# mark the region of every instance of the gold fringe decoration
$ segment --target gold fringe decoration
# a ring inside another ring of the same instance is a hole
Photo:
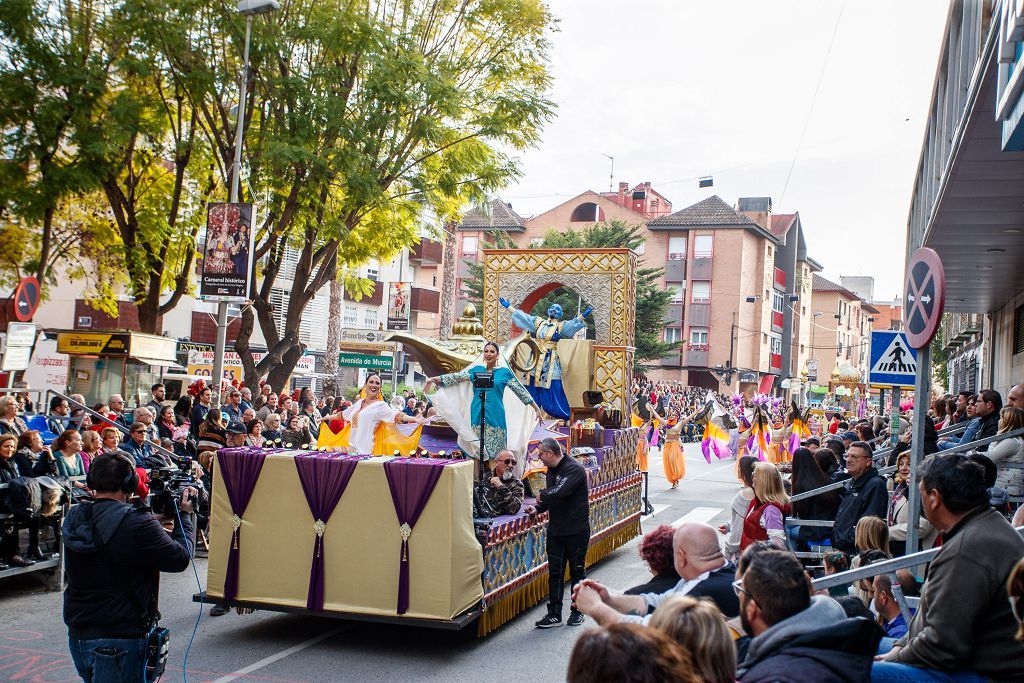
[[[483,637],[494,631],[517,616],[548,597],[548,572],[542,572],[537,577],[514,592],[488,605],[479,619],[477,637]],[[640,521],[639,517],[590,545],[584,562],[587,567],[591,566],[602,559],[621,546],[640,535]],[[568,578],[568,567],[566,567],[566,581]]]

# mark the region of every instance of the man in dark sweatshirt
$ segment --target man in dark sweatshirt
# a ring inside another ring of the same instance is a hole
[[[118,450],[98,457],[91,463],[87,481],[97,500],[72,507],[62,527],[66,552],[67,589],[64,594],[64,620],[69,630],[69,647],[78,673],[86,681],[145,682],[145,653],[148,633],[157,622],[159,572],[183,572],[188,568],[195,538],[193,505],[195,489],[185,489],[180,500],[180,515],[174,515],[174,528],[169,534],[149,509],[134,507],[127,502],[137,487],[136,467],[132,457]]]
[[[875,516],[886,520],[888,501],[888,493],[884,482],[873,465],[873,458],[870,446],[866,442],[859,441],[852,443],[846,454],[846,469],[851,478],[837,510],[832,532],[832,546],[846,553],[856,553],[855,538],[855,529],[858,521],[865,516]]]
[[[548,614],[535,624],[538,628],[549,628],[561,625],[565,564],[569,565],[570,578],[573,589],[585,576],[584,565],[590,537],[588,487],[584,466],[562,453],[559,443],[553,439],[543,439],[538,449],[540,458],[547,468],[545,488],[537,494],[536,506],[525,508],[528,513],[549,512],[546,546],[549,568],[549,593]],[[572,606],[567,624],[580,626],[584,620],[583,613]]]

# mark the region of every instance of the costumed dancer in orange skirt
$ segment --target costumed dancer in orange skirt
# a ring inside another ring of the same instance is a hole
[[[677,488],[679,483],[685,476],[686,469],[684,456],[681,444],[681,432],[686,420],[680,420],[678,413],[673,411],[667,422],[668,427],[662,449],[662,457],[665,474],[673,489]]]

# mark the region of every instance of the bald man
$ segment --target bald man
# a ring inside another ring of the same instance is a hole
[[[1012,387],[1009,392],[1007,398],[1007,405],[1021,409],[1024,409],[1024,383],[1020,383]]]
[[[702,523],[683,523],[676,531],[673,538],[674,566],[681,579],[675,587],[664,593],[650,593],[638,595],[627,595],[612,592],[600,583],[587,579],[581,582],[573,594],[577,608],[603,626],[624,622],[647,623],[649,616],[664,600],[673,595],[686,595],[711,598],[726,617],[736,617],[739,612],[739,600],[732,586],[736,567],[722,554],[717,529]]]

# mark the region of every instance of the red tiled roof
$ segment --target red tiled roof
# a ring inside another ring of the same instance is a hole
[[[814,272],[812,283],[812,291],[833,292],[837,292],[853,300],[860,300],[859,296],[839,284],[832,282]]]
[[[771,218],[771,233],[780,239],[785,237],[790,229],[794,225],[797,213],[791,214],[774,214]]]

